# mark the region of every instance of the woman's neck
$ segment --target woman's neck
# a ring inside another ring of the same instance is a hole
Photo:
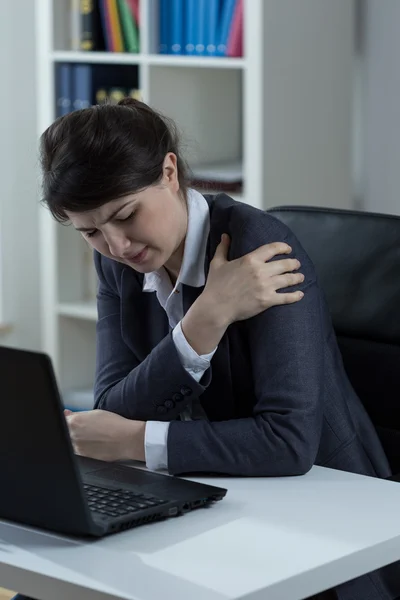
[[[174,287],[176,283],[179,273],[178,274],[172,273],[166,266],[164,267],[170,279],[172,286]]]
[[[186,197],[181,198],[182,202],[183,216],[181,224],[181,241],[179,245],[175,251],[164,266],[170,278],[172,285],[175,286],[177,280],[180,272],[183,260],[187,232],[188,230],[188,209]]]
[[[184,249],[185,245],[185,240],[183,240],[181,244],[174,254],[170,258],[164,266],[170,278],[171,282],[173,286],[175,285],[179,275],[181,268],[183,260]]]

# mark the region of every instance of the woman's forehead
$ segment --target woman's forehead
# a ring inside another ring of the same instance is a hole
[[[66,211],[67,216],[76,228],[86,227],[104,224],[109,220],[120,210],[125,206],[131,204],[135,199],[134,195],[128,196],[109,201],[97,208],[87,211],[78,212]]]

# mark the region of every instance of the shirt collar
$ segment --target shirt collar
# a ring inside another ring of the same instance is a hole
[[[200,193],[193,189],[189,189],[187,195],[188,219],[188,225],[184,249],[183,259],[181,268],[175,288],[180,283],[194,287],[201,287],[205,285],[205,271],[204,267],[208,237],[210,229],[210,217],[208,204],[206,200]],[[160,285],[165,275],[165,271],[163,268],[157,271],[144,274],[143,291],[156,291]]]

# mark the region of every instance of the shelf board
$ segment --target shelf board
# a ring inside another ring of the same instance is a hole
[[[150,65],[171,66],[196,67],[208,68],[231,69],[243,69],[246,63],[244,58],[215,57],[197,56],[184,56],[162,55],[153,54],[145,56],[145,62]]]
[[[128,53],[95,52],[64,51],[54,51],[51,55],[52,60],[55,62],[82,63],[89,63],[93,64],[97,63],[106,64],[128,64],[135,65],[143,63],[144,55],[140,54]]]
[[[65,303],[61,303],[57,305],[57,314],[61,316],[87,320],[92,321],[97,321],[97,307],[95,302],[86,301],[88,302]]]
[[[57,62],[103,64],[139,65],[139,64],[167,66],[176,67],[180,66],[185,67],[213,68],[226,69],[241,69],[245,67],[246,63],[244,58],[188,56],[161,55],[155,54],[114,53],[110,52],[87,52],[65,51],[54,51],[51,55],[52,61]]]

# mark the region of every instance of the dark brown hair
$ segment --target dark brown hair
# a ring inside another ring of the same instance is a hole
[[[162,177],[163,160],[169,151],[176,155],[180,190],[185,196],[187,188],[187,167],[180,153],[180,143],[176,125],[169,119],[161,115],[142,102],[126,97],[116,105],[104,104],[76,111],[57,119],[40,137],[40,158],[42,173],[43,202],[49,209],[56,220],[63,222],[68,220],[66,212],[85,212],[99,207],[107,202],[139,191],[158,183]]]

